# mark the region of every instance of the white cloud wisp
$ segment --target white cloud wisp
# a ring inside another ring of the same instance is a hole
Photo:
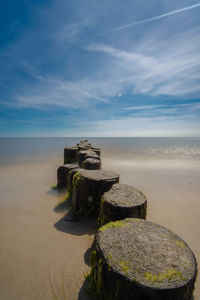
[[[200,7],[200,3],[195,3],[197,4],[192,5],[179,9],[175,10],[162,14],[161,15],[150,18],[145,19],[137,22],[132,23],[122,26],[115,28],[111,30],[98,35],[99,36],[101,36],[115,32],[130,28],[131,27],[132,27],[143,24],[158,20],[162,19],[163,18],[184,12]]]

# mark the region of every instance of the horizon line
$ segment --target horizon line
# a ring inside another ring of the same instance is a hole
[[[44,137],[38,136],[10,136],[4,137],[6,136],[0,136],[0,139],[19,138],[54,138],[74,138],[81,139],[85,138],[89,139],[96,138],[200,138],[200,136],[58,136],[42,136]]]

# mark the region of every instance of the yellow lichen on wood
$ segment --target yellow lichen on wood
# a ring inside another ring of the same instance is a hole
[[[112,222],[110,222],[99,228],[100,231],[102,231],[112,228],[118,227],[118,228],[130,225],[128,224],[129,223],[122,220],[118,221]]]
[[[186,248],[186,246],[184,242],[179,240],[175,240],[176,245],[183,248]]]
[[[150,272],[146,272],[144,275],[144,276],[147,281],[156,282],[163,282],[164,280],[168,280],[170,281],[179,279],[183,279],[182,273],[179,271],[175,269],[168,269],[165,273],[153,274]]]
[[[78,172],[73,176],[72,185],[74,187],[76,187],[78,183],[79,182],[81,177],[80,172]]]
[[[101,197],[100,210],[98,220],[98,225],[101,226],[102,226],[107,223],[111,221],[108,216],[104,214],[104,201],[105,201],[104,197]]]
[[[119,261],[118,262],[118,263],[121,269],[121,271],[126,271],[130,269],[129,263],[126,261],[121,260]]]

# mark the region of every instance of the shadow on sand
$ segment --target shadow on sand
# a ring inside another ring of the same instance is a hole
[[[91,266],[90,257],[90,255],[93,249],[92,245],[91,247],[87,249],[84,255],[84,259],[85,263],[89,266]]]
[[[88,219],[76,216],[74,216],[69,213],[66,215],[60,220],[56,223],[54,225],[57,230],[60,231],[74,235],[76,235],[80,236],[85,234],[92,235],[97,231],[97,220],[95,219]]]
[[[54,211],[57,213],[68,212],[71,206],[69,202],[69,201],[66,200],[62,202],[55,206]]]
[[[53,210],[57,213],[67,213],[69,211],[70,205],[69,201],[67,200],[68,194],[68,190],[65,188],[57,188],[56,186],[52,186],[46,193],[52,196],[57,198],[59,202],[60,203],[56,205]]]
[[[89,266],[91,266],[90,255],[91,253],[94,249],[94,240],[90,248],[87,249],[84,255],[84,259],[85,263]]]

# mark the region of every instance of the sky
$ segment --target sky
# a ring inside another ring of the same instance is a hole
[[[1,22],[0,31],[0,137],[69,137],[73,136],[140,137],[180,137],[200,137],[200,2],[191,0],[75,0],[23,0],[13,1],[1,1],[0,18]]]

